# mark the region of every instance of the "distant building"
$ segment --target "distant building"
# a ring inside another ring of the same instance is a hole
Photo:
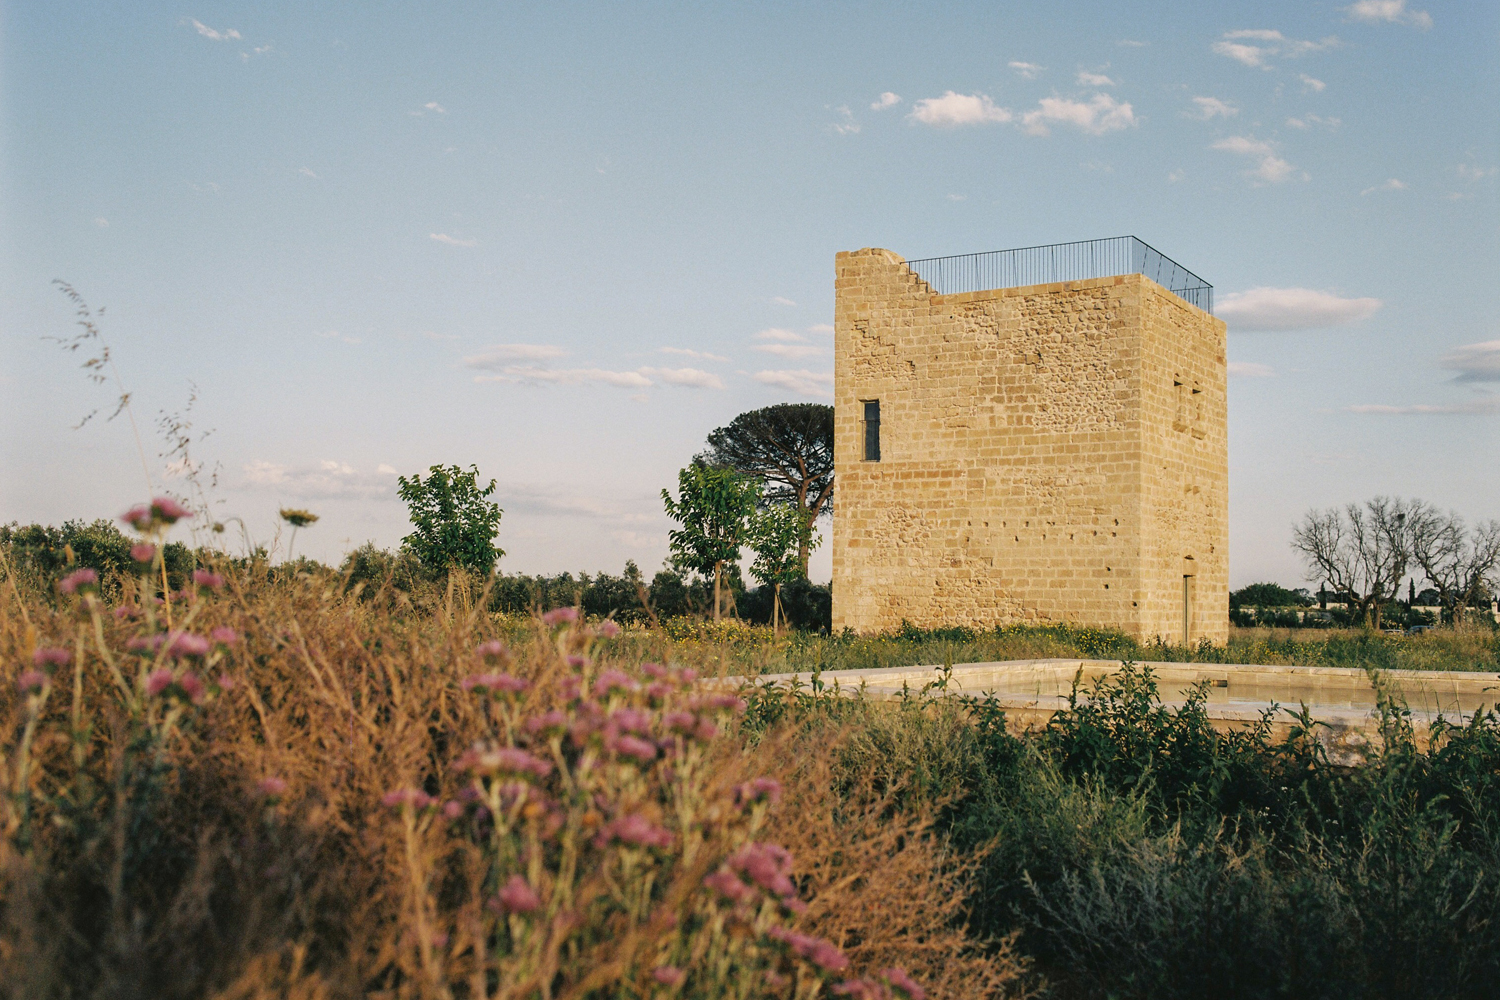
[[[840,253],[836,256],[835,389],[837,512],[833,527],[833,625],[867,633],[912,624],[984,626],[1029,621],[1117,627],[1144,640],[1225,642],[1228,629],[1227,455],[1225,325],[1211,315],[1211,287],[1133,237],[1082,244],[910,262],[883,248]]]

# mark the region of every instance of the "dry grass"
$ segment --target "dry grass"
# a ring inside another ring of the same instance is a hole
[[[478,595],[450,593],[425,611],[392,600],[359,601],[325,576],[280,581],[249,571],[174,607],[176,625],[198,634],[231,627],[243,638],[227,652],[190,661],[205,677],[223,672],[234,685],[201,705],[144,693],[148,663],[121,650],[157,626],[104,613],[97,624],[77,597],[45,602],[0,587],[0,778],[7,794],[0,848],[0,993],[9,997],[300,997],[640,996],[672,993],[644,975],[692,932],[751,971],[769,963],[793,975],[784,989],[741,975],[737,995],[805,996],[834,982],[761,940],[768,919],[841,943],[859,974],[903,964],[937,996],[986,997],[1019,994],[1021,965],[1005,943],[983,949],[964,935],[959,908],[966,874],[927,832],[928,816],[892,813],[871,782],[836,783],[820,747],[776,735],[744,753],[732,730],[702,746],[704,768],[692,791],[712,816],[693,828],[704,846],[695,859],[670,851],[655,856],[644,912],[627,919],[607,899],[615,880],[635,879],[611,847],[579,868],[574,906],[581,930],[555,933],[559,957],[548,972],[525,971],[494,951],[519,953],[514,922],[485,910],[507,869],[490,841],[432,811],[381,805],[392,789],[412,788],[452,801],[467,781],[451,764],[475,740],[505,741],[496,708],[460,688],[459,679],[485,668],[476,646],[503,638],[515,656],[508,670],[530,682],[525,711],[575,710],[565,691],[571,673],[555,630],[480,613]],[[728,808],[734,785],[757,773],[775,775],[789,791],[765,828],[793,851],[795,879],[808,908],[799,921],[779,911],[740,931],[732,915],[702,932],[725,905],[702,889],[702,876],[755,834],[758,818]],[[677,659],[669,636],[601,640],[587,650],[589,678],[615,668],[639,678],[643,658]],[[667,824],[663,781],[629,778],[616,760],[604,814],[624,803]],[[39,646],[67,649],[72,662],[55,670],[44,703],[17,690],[17,678]],[[715,665],[699,645],[689,658],[711,671]],[[537,884],[552,893],[562,877],[544,872]],[[695,971],[680,994],[701,996]],[[33,715],[38,736],[28,751],[23,744]],[[105,654],[120,665],[124,687],[113,678]],[[283,794],[268,793],[267,779],[286,782]],[[575,810],[566,823],[600,822]]]

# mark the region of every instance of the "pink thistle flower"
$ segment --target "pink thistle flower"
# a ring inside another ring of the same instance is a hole
[[[541,907],[540,897],[521,875],[513,874],[496,896],[502,909],[508,913],[529,913]]]
[[[492,694],[507,693],[518,693],[527,689],[530,685],[529,681],[508,674],[493,672],[465,677],[460,683],[461,688],[466,691],[478,689]]]
[[[164,523],[170,525],[181,519],[190,519],[193,515],[189,509],[176,500],[170,497],[158,497],[153,499],[150,510],[153,516]]]
[[[620,730],[633,733],[642,734],[648,733],[651,727],[651,715],[644,710],[632,708],[620,708],[609,715],[608,721]]]
[[[156,552],[156,546],[148,543],[140,543],[131,547],[130,552],[131,559],[138,563],[149,563],[154,559]]]
[[[789,877],[791,869],[791,855],[777,844],[753,842],[744,846],[728,859],[727,864],[730,869],[745,876],[768,892],[781,897],[795,895],[796,889]]]
[[[131,508],[121,516],[121,521],[141,532],[148,531],[152,525],[152,511],[150,505],[138,505]]]
[[[616,637],[620,634],[621,630],[620,626],[612,620],[606,619],[599,624],[596,630],[601,637],[608,638],[612,638]]]
[[[680,710],[675,710],[663,714],[663,723],[667,728],[677,732],[686,733],[691,731],[698,723],[697,716],[692,712]]]
[[[692,734],[695,738],[703,742],[709,742],[716,738],[719,734],[719,729],[715,724],[706,719],[700,719]]]
[[[134,636],[127,640],[126,649],[131,652],[148,653],[158,650],[167,638],[164,634],[158,633],[147,636]]]
[[[633,691],[639,686],[620,670],[605,670],[594,683],[593,692],[596,697],[604,697],[617,688],[626,691]]]
[[[82,589],[86,593],[97,589],[98,581],[98,575],[96,571],[90,568],[80,568],[69,574],[59,581],[58,588],[63,593],[72,594]]]
[[[514,657],[504,644],[497,640],[492,640],[476,646],[476,652],[489,661],[497,661],[509,664]]]
[[[570,607],[558,607],[542,615],[542,622],[549,627],[555,627],[559,625],[570,624],[577,621],[579,616],[577,609]]]
[[[390,808],[397,808],[408,805],[419,811],[435,805],[436,800],[419,789],[404,788],[394,790],[387,793],[380,799],[383,805]]]
[[[223,588],[224,582],[222,575],[211,571],[199,569],[193,572],[192,577],[194,584],[198,587],[215,591]]]
[[[71,661],[71,655],[68,650],[58,647],[42,647],[35,650],[33,657],[33,663],[38,667],[55,666],[53,667],[64,666]]]
[[[442,810],[445,817],[451,821],[459,819],[465,813],[466,808],[463,803],[456,800],[449,800],[443,804]]]
[[[202,681],[193,672],[185,672],[178,680],[178,685],[194,705],[201,705],[204,701],[206,690]]]
[[[654,702],[662,702],[672,693],[673,689],[671,685],[665,682],[659,681],[654,681],[644,687],[647,698]]]
[[[667,848],[673,843],[671,832],[657,826],[639,814],[628,814],[612,821],[603,828],[595,839],[595,846],[602,847],[614,838],[629,844],[646,847]]]
[[[566,656],[565,661],[567,665],[576,670],[580,670],[588,665],[589,661],[587,657],[575,654]]]
[[[151,673],[146,679],[146,692],[148,696],[155,697],[160,695],[175,683],[171,670],[160,668]]]
[[[137,618],[141,613],[140,608],[134,605],[122,605],[115,608],[113,612],[113,617],[118,621]]]
[[[706,877],[703,883],[706,887],[715,891],[730,901],[737,904],[754,895],[754,890],[729,871],[721,869]]]
[[[209,634],[209,637],[212,642],[223,646],[229,646],[233,645],[239,641],[239,634],[234,628],[224,626],[214,628]]]
[[[912,1000],[926,1000],[927,995],[925,989],[911,978],[902,967],[892,967],[882,971],[881,975],[894,987],[902,991]]]
[[[476,746],[460,756],[453,766],[458,769],[482,774],[491,773],[509,773],[523,776],[529,774],[542,778],[550,774],[553,764],[516,747],[489,748]]]
[[[796,915],[804,914],[808,908],[807,903],[792,894],[788,896],[782,897],[781,902],[784,908],[790,913]]]
[[[555,735],[567,729],[567,715],[560,710],[551,710],[541,715],[527,719],[525,723],[525,728],[528,733],[534,735]]]
[[[257,782],[256,789],[263,797],[281,797],[288,791],[288,783],[280,777],[271,776],[264,778]]]
[[[774,779],[761,777],[735,787],[734,793],[736,804],[744,805],[764,800],[773,803],[779,800],[782,790],[780,783]]]
[[[33,669],[27,669],[19,674],[16,682],[19,691],[24,694],[38,693],[50,684],[50,677],[41,670]]]
[[[669,676],[669,672],[667,668],[659,664],[653,662],[649,662],[641,665],[641,670],[647,676],[655,680],[662,680]]]
[[[698,675],[696,670],[692,668],[686,668],[679,671],[678,678],[683,685],[689,685],[696,681]]]
[[[831,972],[838,972],[848,968],[850,963],[848,958],[837,948],[827,941],[819,940],[805,957],[826,971]]]
[[[687,975],[680,969],[673,966],[659,966],[652,971],[652,976],[655,981],[664,986],[671,987],[679,986],[685,979]]]
[[[181,632],[174,634],[169,642],[167,651],[169,655],[177,657],[199,657],[206,656],[212,648],[208,639],[191,633]]]
[[[606,742],[606,746],[617,753],[626,755],[636,758],[645,763],[654,762],[657,756],[657,748],[655,744],[649,741],[633,735],[622,735]]]

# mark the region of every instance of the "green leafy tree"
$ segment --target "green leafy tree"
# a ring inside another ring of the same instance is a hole
[[[674,500],[668,490],[662,491],[666,512],[682,526],[669,533],[672,562],[679,570],[691,570],[713,580],[713,619],[718,622],[722,614],[722,584],[726,564],[738,563],[740,548],[749,541],[750,527],[760,493],[760,484],[729,468],[716,468],[696,462],[679,472],[678,499]]]
[[[419,473],[409,478],[399,476],[399,495],[408,505],[414,532],[403,539],[403,546],[414,553],[425,569],[441,573],[455,566],[488,574],[505,552],[494,545],[503,511],[489,498],[497,488],[493,478],[487,487],[479,487],[477,465],[466,472],[458,466],[433,465],[425,482]]]
[[[776,504],[757,512],[752,519],[748,541],[756,556],[749,571],[762,585],[773,587],[772,619],[773,633],[778,634],[782,617],[781,592],[783,586],[806,576],[801,554],[804,546],[809,550],[818,546],[820,540],[809,529],[806,513],[790,504]]]

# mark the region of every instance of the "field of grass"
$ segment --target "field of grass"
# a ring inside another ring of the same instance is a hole
[[[1308,638],[1239,632],[1226,649],[1143,648],[1117,633],[1059,626],[835,638],[673,618],[657,627],[494,614],[468,581],[415,593],[358,590],[316,565],[301,573],[226,562],[157,604],[151,584],[127,578],[105,598],[34,576],[0,580],[0,997],[911,997],[1304,997],[1489,996],[1500,972],[1500,719],[1489,713],[1417,749],[1398,704],[1388,704],[1383,749],[1356,771],[1331,766],[1312,739],[1272,740],[1264,728],[1219,735],[1198,707],[1162,710],[1148,674],[1128,673],[1037,733],[1017,737],[985,702],[876,703],[747,689],[744,704],[700,690],[691,676],[1058,656],[1496,669],[1491,632],[1394,637],[1317,633]]]

